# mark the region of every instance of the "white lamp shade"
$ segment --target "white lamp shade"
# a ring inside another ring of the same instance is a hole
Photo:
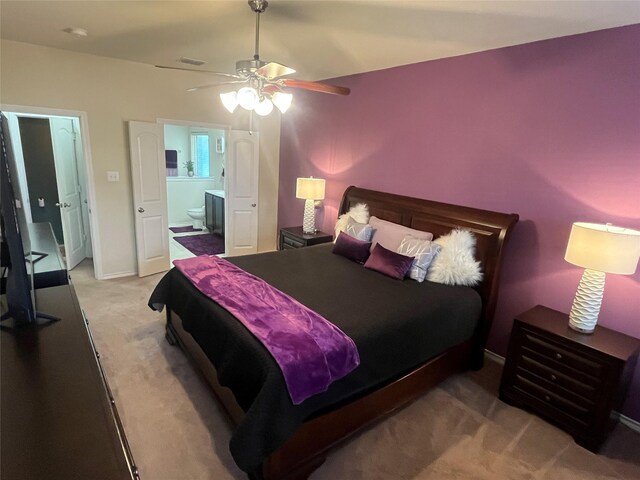
[[[606,273],[623,274],[633,274],[636,270],[640,254],[640,231],[607,225],[578,222],[573,224],[565,255],[565,260],[577,266]]]
[[[272,96],[272,101],[275,106],[280,110],[280,112],[284,114],[289,108],[291,105],[293,97],[294,95],[280,92],[275,92]]]
[[[238,105],[237,92],[233,91],[229,92],[220,94],[220,98],[224,106],[230,113],[234,112]]]
[[[273,103],[267,98],[265,98],[257,104],[254,109],[257,115],[264,116],[268,115],[272,112],[273,108]]]
[[[298,178],[296,188],[296,197],[302,199],[321,200],[325,198],[325,179],[311,178]]]
[[[255,108],[259,101],[258,95],[255,89],[251,87],[244,87],[239,89],[237,93],[237,100],[240,106],[245,109],[250,110]]]

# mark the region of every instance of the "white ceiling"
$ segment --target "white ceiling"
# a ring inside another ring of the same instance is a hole
[[[261,19],[261,56],[263,60],[273,60],[297,69],[296,79],[318,80],[556,37],[636,23],[640,23],[640,1],[593,0],[581,1],[399,1],[374,1],[271,0]],[[225,1],[31,1],[0,0],[0,34],[1,38],[91,54],[151,64],[178,66],[177,59],[186,56],[207,61],[206,69],[233,73],[236,59],[251,59],[253,54],[255,18],[245,0]],[[85,38],[75,38],[61,31],[68,27],[84,27],[90,34]]]

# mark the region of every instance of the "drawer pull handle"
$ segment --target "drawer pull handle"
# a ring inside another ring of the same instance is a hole
[[[562,355],[563,354],[557,353],[555,355],[556,359],[561,360],[563,358]]]
[[[558,379],[557,378],[554,374],[551,374],[550,377],[551,381],[555,381],[554,382]]]
[[[550,402],[551,401],[551,397],[549,395],[545,395],[544,399],[546,402]]]

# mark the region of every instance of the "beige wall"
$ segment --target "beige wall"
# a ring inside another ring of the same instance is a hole
[[[127,127],[127,120],[155,122],[158,118],[211,123],[243,130],[248,129],[248,116],[243,113],[230,114],[221,106],[215,89],[191,93],[184,92],[188,87],[207,83],[212,77],[186,72],[175,72],[157,69],[149,65],[71,52],[11,41],[0,41],[0,103],[82,111],[87,112],[96,200],[94,207],[98,221],[103,277],[135,273],[136,261],[132,193]],[[260,131],[260,182],[258,250],[262,251],[275,249],[277,232],[277,206],[279,159],[280,118],[276,113],[264,119],[254,119],[253,129]],[[107,183],[106,171],[120,171],[120,183]]]

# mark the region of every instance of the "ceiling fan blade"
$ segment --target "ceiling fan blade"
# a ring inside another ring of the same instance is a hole
[[[316,82],[292,79],[283,79],[279,81],[283,86],[291,88],[296,88],[323,93],[342,95],[350,95],[350,88],[337,86]]]
[[[256,75],[257,74],[268,79],[272,79],[292,74],[296,72],[296,70],[278,63],[274,62],[270,62],[260,68],[256,70]]]
[[[188,88],[186,91],[188,92],[192,92],[210,88],[225,85],[232,84],[247,83],[248,79],[246,80],[241,80],[224,82],[202,85]]]
[[[244,79],[244,77],[234,74],[230,74],[212,71],[195,69],[178,67],[165,66],[159,65],[155,65],[156,68],[167,69],[192,72],[203,73],[211,75],[215,75],[229,77],[239,79]]]

